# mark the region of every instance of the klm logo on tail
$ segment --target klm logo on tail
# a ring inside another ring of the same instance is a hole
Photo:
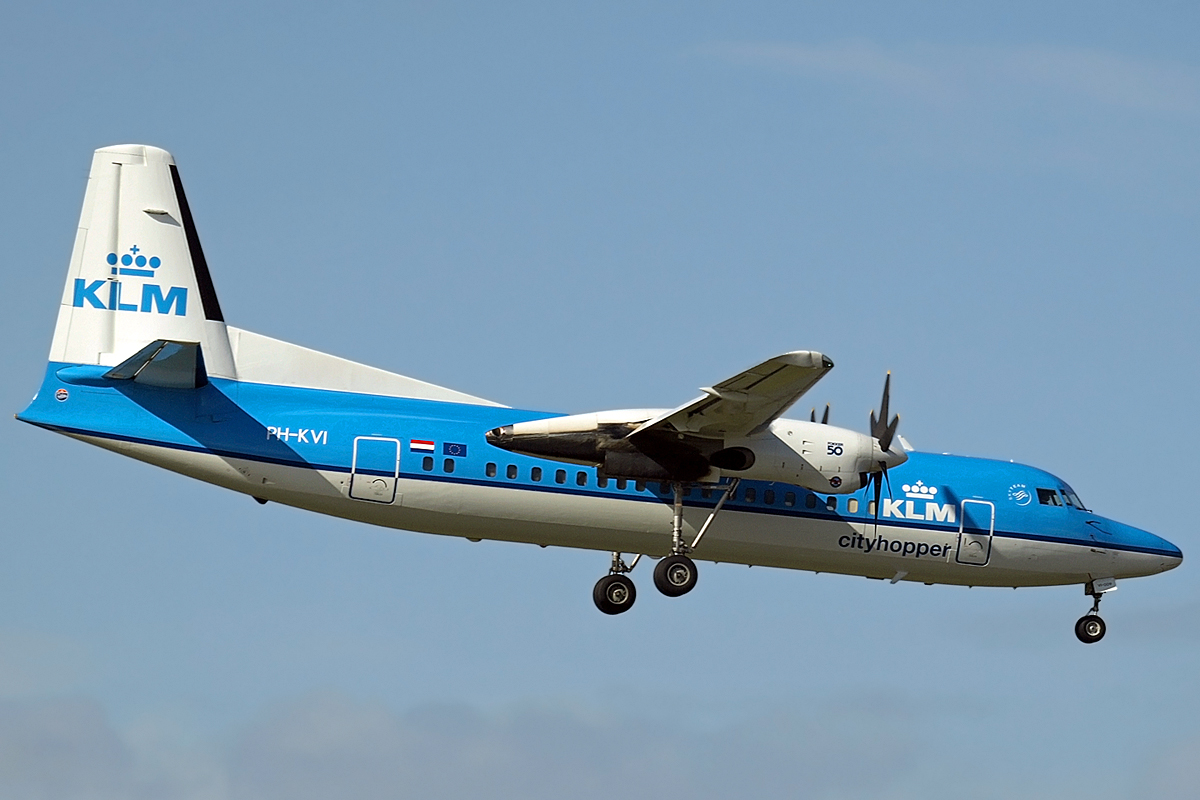
[[[162,284],[146,282],[142,284],[138,302],[124,302],[122,297],[123,283],[118,277],[155,278],[162,263],[158,256],[145,257],[136,245],[130,248],[130,252],[118,257],[116,253],[109,253],[107,257],[111,277],[92,281],[82,278],[74,279],[73,306],[79,309],[86,306],[106,310],[165,314],[186,315],[188,288],[174,286],[164,291]],[[127,299],[135,299],[127,294]]]

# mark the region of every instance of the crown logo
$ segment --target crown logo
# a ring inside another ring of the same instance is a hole
[[[161,265],[160,257],[154,256],[148,258],[140,253],[140,248],[134,245],[129,252],[119,256],[115,253],[108,253],[107,262],[110,266],[112,275],[122,275],[142,277],[154,277],[155,272]]]
[[[912,485],[903,485],[902,489],[905,493],[907,497],[915,499],[933,499],[938,493],[938,488],[924,485],[922,481],[918,481]]]

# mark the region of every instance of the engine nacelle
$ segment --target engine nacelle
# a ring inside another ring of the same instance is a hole
[[[768,430],[754,436],[725,442],[728,450],[748,450],[754,455],[751,465],[741,470],[722,468],[726,473],[754,480],[785,482],[823,493],[847,494],[861,489],[868,482],[870,473],[879,472],[883,463],[888,469],[907,460],[907,455],[897,446],[885,454],[880,448],[877,440],[866,434],[829,425],[797,420],[780,419],[773,422]]]
[[[875,438],[852,430],[804,421],[783,419],[774,421],[766,431],[751,436],[722,440],[681,433],[640,434],[631,440],[630,434],[660,412],[642,409],[603,412],[546,418],[496,428],[486,433],[488,443],[512,452],[594,467],[610,477],[689,482],[718,480],[722,474],[758,480],[795,484],[817,492],[844,494],[859,490],[869,481],[869,474],[903,463],[908,458],[898,446],[884,454]]]

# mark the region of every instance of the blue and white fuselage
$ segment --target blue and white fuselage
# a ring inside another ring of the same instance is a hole
[[[511,453],[489,445],[484,433],[500,425],[548,417],[544,412],[216,380],[199,389],[165,389],[103,380],[107,367],[51,364],[39,395],[21,419],[157,465],[266,500],[404,530],[661,556],[671,548],[672,497],[667,482],[605,479],[596,469]],[[706,560],[780,567],[963,585],[1020,586],[1085,583],[1097,577],[1125,578],[1153,574],[1178,565],[1182,552],[1162,538],[1081,509],[1067,484],[1043,470],[1007,462],[915,452],[889,473],[894,497],[883,496],[876,521],[869,486],[849,495],[820,494],[790,484],[743,480],[696,554]],[[721,486],[694,485],[684,494],[685,524],[693,536],[717,502]],[[351,492],[356,482],[380,481],[380,493]]]
[[[618,585],[626,569],[618,553],[768,566],[932,583],[984,586],[1085,585],[1097,598],[1119,580],[1166,571],[1181,563],[1181,551],[1165,539],[1087,511],[1068,484],[1041,469],[1005,462],[889,448],[897,421],[887,424],[887,397],[871,436],[779,415],[833,364],[818,353],[785,354],[715,387],[681,409],[576,417],[509,408],[225,326],[170,154],[141,145],[98,150],[48,367],[40,391],[19,419],[256,498],[406,531],[611,551]],[[142,284],[130,286],[111,255],[132,248],[134,239],[158,253]],[[101,228],[106,238],[93,247],[88,243]],[[123,305],[119,297],[147,298]]]

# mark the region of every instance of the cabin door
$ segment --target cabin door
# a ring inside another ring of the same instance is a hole
[[[351,498],[387,504],[395,500],[400,455],[400,441],[396,439],[377,437],[357,437],[354,441],[353,459],[349,494]]]
[[[957,563],[983,566],[989,562],[994,526],[994,504],[988,501],[965,499],[961,503],[959,543],[956,558]]]

